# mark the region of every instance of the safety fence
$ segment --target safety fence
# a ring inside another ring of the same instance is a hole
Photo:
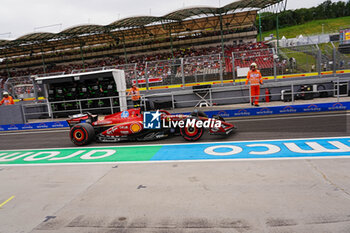
[[[141,96],[141,101],[140,106],[143,110],[166,109],[179,109],[209,107],[221,108],[220,106],[231,105],[232,109],[250,108],[254,104],[254,100],[251,94],[249,85],[231,85],[222,87],[200,86],[198,88],[175,91],[171,91],[164,93],[145,94]],[[338,102],[345,101],[341,98],[349,96],[349,84],[350,78],[340,78],[334,77],[332,78],[303,80],[295,81],[287,81],[278,83],[274,82],[269,82],[263,85],[258,96],[259,101],[264,103],[278,101],[283,101],[284,103],[276,103],[277,105],[284,106],[293,105],[300,100],[310,100],[316,98],[333,98],[328,102]],[[61,118],[65,118],[71,115],[87,112],[103,115],[113,114],[120,111],[119,102],[119,96],[113,96],[88,99],[81,99],[43,103],[22,104],[23,111],[26,121],[29,119]],[[127,108],[131,108],[135,107],[129,96],[126,96],[128,100],[127,103]]]

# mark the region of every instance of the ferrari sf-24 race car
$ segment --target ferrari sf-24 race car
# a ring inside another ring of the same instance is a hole
[[[220,116],[215,116],[209,119],[204,112],[196,111],[189,115],[180,114],[172,115],[168,112],[164,110],[159,110],[152,115],[150,119],[151,123],[144,122],[144,113],[139,109],[130,109],[128,110],[105,116],[102,120],[98,120],[98,116],[87,113],[75,115],[69,118],[67,121],[70,127],[70,137],[72,142],[78,146],[87,145],[93,141],[104,142],[135,141],[147,141],[165,138],[171,135],[181,135],[186,141],[196,141],[201,138],[206,127],[211,135],[229,135],[236,127],[232,124],[227,122]],[[153,121],[158,118],[158,125],[153,125]]]

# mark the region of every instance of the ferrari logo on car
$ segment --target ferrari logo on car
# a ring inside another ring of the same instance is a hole
[[[161,127],[161,118],[160,120],[161,112],[160,114],[158,110],[155,112],[144,112],[144,119],[143,117],[144,123],[144,128],[147,129],[160,129]]]

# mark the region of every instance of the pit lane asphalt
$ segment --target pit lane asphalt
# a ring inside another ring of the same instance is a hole
[[[235,141],[250,140],[281,139],[298,138],[330,137],[349,136],[349,128],[350,122],[346,112],[330,112],[332,113],[306,114],[297,114],[261,117],[247,117],[228,119],[227,121],[235,124],[238,128],[234,133],[226,137],[206,134],[197,142]],[[4,132],[0,133],[0,150],[21,149],[61,148],[72,147],[76,146],[69,140],[69,130],[67,128],[59,130],[31,131],[22,132],[18,131],[14,132]],[[94,142],[88,146],[98,147],[101,146],[138,145],[149,144],[150,142],[128,142],[106,143],[98,143]],[[151,142],[153,144],[187,143],[181,136],[174,136],[168,138]]]
[[[350,232],[350,181],[349,176],[350,158],[310,159],[270,160],[187,162],[174,161],[167,163],[135,163],[111,165],[83,165],[0,167],[0,206],[0,232],[53,233],[207,233],[246,233],[315,232],[346,233]],[[334,113],[320,115],[299,115],[253,119],[245,118],[229,120],[236,123],[239,128],[236,134],[223,138],[206,135],[199,142],[266,139],[345,136],[349,135],[347,115]],[[0,135],[0,149],[46,148],[74,147],[68,137],[68,131],[55,132],[22,132],[4,133]],[[180,135],[169,139],[151,142],[168,143],[186,143]],[[118,143],[100,143],[92,146],[118,145]],[[123,145],[131,145],[136,143],[119,143]]]

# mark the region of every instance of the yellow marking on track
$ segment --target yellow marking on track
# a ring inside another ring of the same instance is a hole
[[[0,204],[0,208],[13,199],[15,196],[12,196],[4,202]]]

